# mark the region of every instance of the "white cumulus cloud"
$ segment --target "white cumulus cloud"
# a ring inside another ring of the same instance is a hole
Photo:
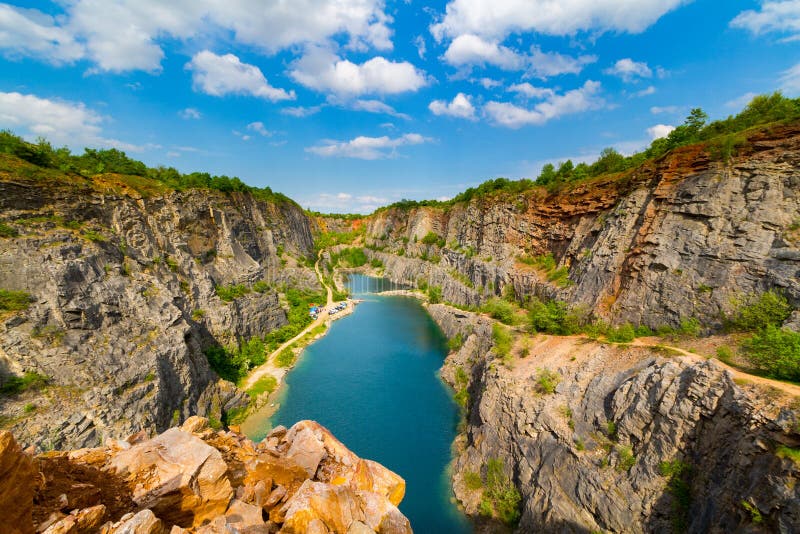
[[[370,160],[390,158],[397,156],[397,148],[408,145],[417,145],[433,141],[417,133],[410,133],[394,138],[388,136],[374,137],[360,136],[348,141],[325,140],[318,145],[305,148],[306,152],[312,153],[324,157],[343,157]]]
[[[536,87],[526,81],[525,83],[515,84],[508,87],[507,91],[517,93],[529,99],[540,99],[554,96],[554,91],[549,88]]]
[[[740,13],[730,22],[731,27],[747,30],[756,35],[768,33],[786,33],[791,34],[786,40],[795,40],[800,38],[800,0],[769,0],[762,3],[760,10],[747,10]]]
[[[340,97],[350,97],[368,94],[395,94],[416,91],[427,84],[424,74],[408,61],[396,62],[377,56],[359,64],[340,58],[328,48],[315,46],[307,49],[304,55],[293,63],[289,74],[297,82],[311,89],[326,93],[331,93]]]
[[[519,70],[525,67],[525,60],[523,56],[509,48],[484,39],[477,35],[471,34],[464,34],[455,38],[449,46],[444,55],[445,61],[452,66],[493,65],[506,70]]]
[[[4,4],[0,7],[0,48],[7,52],[36,56],[50,62],[69,61],[84,58],[93,62],[97,70],[118,72],[131,70],[160,71],[164,53],[160,40],[217,39],[221,30],[229,32],[235,42],[256,48],[270,54],[293,46],[311,43],[326,43],[334,36],[347,36],[349,48],[362,49],[373,47],[384,51],[392,48],[390,24],[392,18],[384,13],[384,0],[294,0],[290,2],[253,0],[114,0],[72,0],[64,3],[64,15],[54,18],[39,11],[13,8]]]
[[[294,99],[295,95],[293,91],[288,92],[283,89],[272,87],[258,67],[240,61],[238,57],[232,54],[218,55],[207,50],[196,53],[191,61],[186,64],[186,69],[192,71],[193,86],[195,90],[214,96],[224,96],[229,94],[248,95],[275,101]]]
[[[648,128],[647,128],[646,132],[653,140],[661,138],[666,137],[676,128],[671,125],[661,124],[657,124],[653,126]]]
[[[84,56],[85,52],[84,46],[75,40],[74,36],[67,30],[57,25],[54,18],[36,10],[19,8],[5,4],[0,4],[0,48],[9,56],[26,56],[41,57],[47,61],[56,64],[72,62]]]
[[[588,80],[582,87],[560,94],[550,95],[530,109],[504,102],[490,101],[484,107],[484,111],[491,120],[499,125],[511,128],[519,128],[526,125],[541,125],[553,119],[569,114],[573,114],[592,109],[598,109],[604,105],[604,101],[598,94],[601,88],[600,82]]]
[[[429,109],[433,114],[438,116],[443,115],[471,120],[475,120],[475,109],[471,102],[469,97],[463,93],[459,93],[449,102],[442,100],[434,100],[429,105]]]
[[[15,92],[0,92],[0,128],[8,128],[28,137],[42,136],[57,145],[65,144],[73,148],[82,148],[86,146],[108,147],[131,151],[137,151],[144,148],[106,137],[102,134],[102,123],[106,120],[103,116],[88,108],[83,103],[41,98],[35,95]]]
[[[526,70],[528,75],[544,79],[554,76],[565,74],[579,74],[584,66],[597,60],[596,56],[586,55],[575,57],[554,52],[544,52],[537,46],[532,47],[529,54],[516,51],[508,47],[501,45],[498,41],[485,39],[479,35],[471,34],[458,35],[450,44],[443,57],[448,64],[457,67],[467,67],[492,65],[507,71]]]
[[[475,34],[502,40],[511,33],[534,32],[552,35],[572,35],[579,31],[604,32],[609,31],[638,33],[643,31],[668,12],[691,0],[476,0],[452,0],[447,4],[445,15],[436,23],[431,26],[431,31],[436,39],[453,38],[465,34]]]
[[[606,74],[617,76],[627,83],[631,82],[637,79],[644,78],[651,78],[653,73],[651,68],[644,62],[638,62],[628,58],[624,58],[619,60],[611,67],[602,71]]]

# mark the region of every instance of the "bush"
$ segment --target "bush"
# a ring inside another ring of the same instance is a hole
[[[34,372],[26,372],[22,377],[16,376],[10,376],[0,386],[0,394],[5,395],[15,395],[31,389],[41,389],[45,387],[50,380],[47,376]]]
[[[448,340],[448,348],[450,352],[454,352],[459,350],[463,346],[464,342],[464,338],[463,334],[459,332],[458,334]]]
[[[631,343],[636,337],[636,331],[630,323],[626,323],[616,328],[611,328],[606,332],[606,336],[609,341],[619,343]]]
[[[770,377],[795,381],[800,381],[800,333],[799,333],[769,325],[742,342],[742,347],[750,363],[757,369]]]
[[[426,245],[435,245],[439,247],[439,248],[443,248],[446,244],[444,238],[440,237],[440,236],[433,232],[428,232],[421,240],[422,243]]]
[[[356,268],[367,264],[368,260],[363,248],[354,247],[352,248],[344,248],[339,253],[331,255],[331,264],[335,266],[340,264],[347,268]]]
[[[633,454],[632,449],[628,446],[619,446],[617,449],[617,453],[619,458],[619,462],[616,468],[619,471],[629,471],[633,466],[636,462],[636,458]]]
[[[442,302],[442,291],[441,287],[437,286],[432,286],[428,286],[427,291],[429,302],[432,304],[436,304]]]
[[[512,303],[496,297],[491,299],[490,299],[482,306],[481,311],[488,313],[491,317],[500,321],[505,324],[509,325],[514,324],[515,320],[516,307]]]
[[[222,286],[216,286],[215,289],[217,296],[222,300],[226,302],[230,302],[247,294],[250,293],[250,289],[241,283],[236,285]]]
[[[205,316],[205,311],[202,309],[196,309],[192,311],[191,316],[193,320],[197,321],[201,319]]]
[[[580,308],[569,309],[565,302],[553,300],[545,302],[533,297],[528,307],[528,320],[532,331],[558,335],[569,335],[578,333],[588,320],[588,316]]]
[[[269,285],[266,281],[261,280],[254,283],[252,287],[252,290],[259,293],[263,293],[269,290],[270,286]]]
[[[561,379],[561,376],[557,373],[545,368],[538,369],[538,375],[536,379],[536,391],[542,394],[551,394],[555,392],[557,386]]]
[[[487,461],[486,472],[486,480],[483,500],[487,502],[488,506],[481,505],[482,512],[487,508],[491,515],[495,515],[504,523],[510,526],[516,525],[520,516],[519,506],[521,502],[521,495],[510,479],[505,473],[503,460],[497,458],[492,458]]]
[[[32,301],[31,295],[26,292],[20,291],[12,291],[0,289],[0,312],[11,311],[23,311],[27,309]]]
[[[505,359],[510,355],[510,352],[513,341],[513,337],[509,329],[495,322],[492,327],[494,347],[493,346],[495,352],[500,358]]]
[[[294,363],[295,359],[295,355],[291,347],[287,347],[287,348],[281,351],[276,358],[275,363],[280,367],[290,367]]]
[[[730,328],[740,331],[754,331],[770,326],[780,326],[790,316],[792,309],[784,296],[776,291],[770,290],[759,295],[751,294],[733,301],[735,310],[732,318],[728,320]]]

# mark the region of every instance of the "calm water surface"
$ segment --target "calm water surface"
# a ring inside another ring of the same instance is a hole
[[[296,367],[287,375],[278,411],[270,421],[265,420],[250,437],[257,440],[262,438],[274,424],[290,425],[301,419],[314,419],[322,424],[359,456],[377,461],[405,478],[407,485],[406,495],[400,506],[416,533],[471,533],[468,521],[452,503],[447,466],[451,458],[450,447],[456,433],[458,409],[447,387],[436,374],[446,355],[446,341],[439,329],[416,300],[408,297],[381,296],[372,292],[392,288],[384,281],[353,274],[348,281],[355,298],[363,299],[354,314],[334,322],[326,336],[307,348]]]

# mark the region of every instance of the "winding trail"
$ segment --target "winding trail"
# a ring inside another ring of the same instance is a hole
[[[751,374],[728,364],[714,357],[708,358],[698,354],[693,353],[678,347],[664,344],[650,338],[638,338],[628,345],[636,347],[655,348],[664,348],[679,353],[696,361],[703,361],[709,359],[713,359],[715,363],[729,372],[734,379],[739,379],[754,384],[775,388],[787,394],[795,396],[800,396],[800,385],[793,384],[761,376]]]
[[[315,265],[315,269],[319,282],[327,290],[327,299],[324,311],[310,324],[293,338],[285,342],[266,357],[265,363],[253,370],[241,384],[239,388],[246,390],[250,389],[258,380],[266,375],[274,376],[279,382],[288,370],[287,368],[276,365],[274,361],[278,354],[295,343],[313,329],[325,323],[330,318],[329,311],[333,304],[333,291],[331,287],[326,284],[320,270],[320,263],[323,251],[320,251]]]

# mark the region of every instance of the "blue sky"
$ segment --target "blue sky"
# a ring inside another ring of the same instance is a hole
[[[800,0],[455,0],[434,2],[374,0],[67,0],[0,3],[0,125],[33,140],[42,134],[58,145],[117,147],[150,164],[239,176],[246,182],[284,192],[306,207],[322,211],[366,212],[401,198],[446,198],[492,177],[534,178],[545,161],[591,160],[607,145],[629,154],[681,122],[691,107],[701,106],[715,119],[737,112],[752,95],[782,89],[787,96],[800,96]]]

